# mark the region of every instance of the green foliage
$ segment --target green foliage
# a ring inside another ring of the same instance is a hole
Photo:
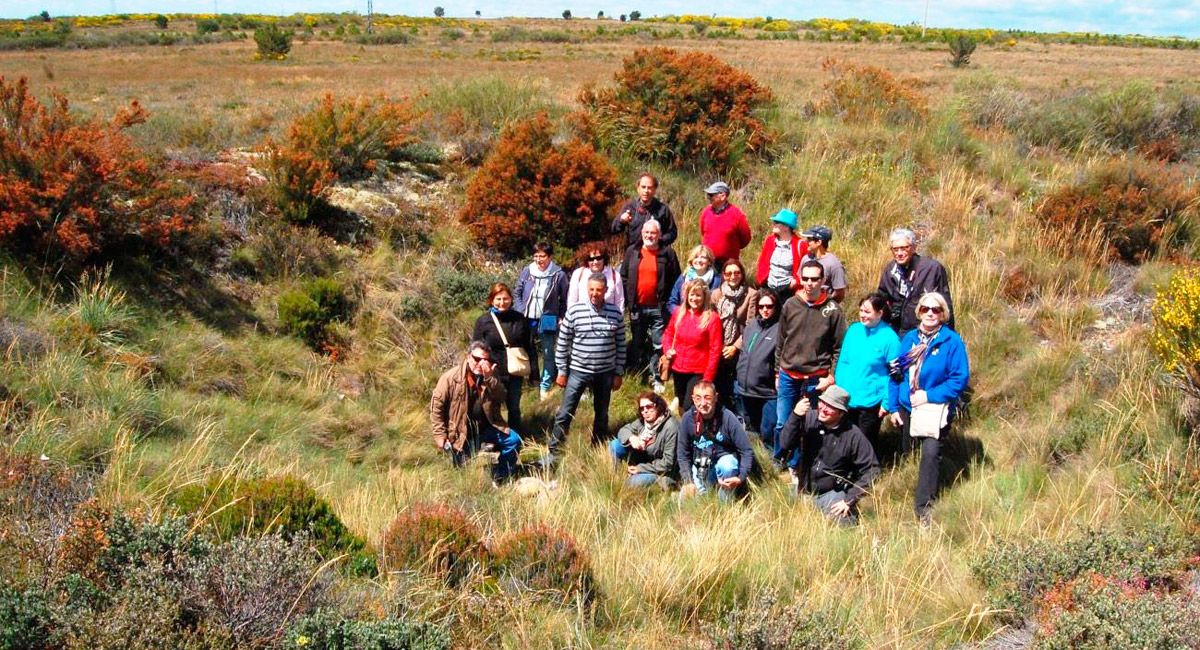
[[[1148,585],[1162,585],[1171,582],[1185,569],[1187,560],[1195,550],[1194,542],[1165,528],[1158,527],[1138,530],[1091,530],[1078,538],[1063,542],[1037,541],[1029,543],[1003,543],[994,547],[973,563],[972,570],[976,577],[985,587],[994,606],[1018,613],[1029,613],[1040,598],[1055,586],[1091,573],[1112,577],[1119,580],[1145,580]]]
[[[292,626],[286,637],[284,647],[311,650],[447,650],[451,647],[448,635],[438,626],[425,622],[413,622],[406,619],[358,620],[343,618],[330,610],[320,610],[310,616],[302,619]]]
[[[48,596],[34,587],[20,588],[14,585],[0,583],[0,650],[40,650],[58,647],[59,642],[54,633],[54,626],[52,604]]]
[[[781,608],[777,607],[775,593],[763,591],[756,600],[745,607],[734,607],[724,613],[719,624],[706,626],[705,633],[712,650],[732,650],[744,648],[759,650],[819,650],[860,648],[863,644],[844,630],[844,625],[828,612],[806,608],[802,602]]]
[[[723,62],[708,53],[695,51],[682,53],[666,48],[638,49],[624,60],[621,70],[614,76],[615,86],[603,89],[585,88],[578,97],[588,113],[581,118],[583,128],[593,134],[603,147],[633,156],[646,162],[661,162],[692,171],[714,171],[723,175],[737,167],[746,155],[764,155],[776,137],[762,118],[762,111],[774,101],[771,91],[746,73]]]
[[[1032,648],[1039,650],[1107,650],[1111,648],[1200,648],[1200,600],[1191,594],[1173,593],[1150,587],[1144,579],[1120,580],[1094,574],[1087,574],[1056,587],[1042,598],[1035,619],[1037,623]]]
[[[434,15],[439,18],[443,18],[445,14],[445,10],[442,6],[437,6],[434,10]]]
[[[181,511],[194,514],[219,539],[231,539],[239,535],[258,535],[278,532],[289,540],[301,536],[312,543],[326,560],[344,554],[349,556],[346,566],[353,575],[371,575],[374,571],[374,557],[364,540],[349,530],[328,504],[303,480],[289,476],[256,480],[223,480],[216,476],[205,484],[185,487],[174,496],[174,501]]]
[[[490,287],[496,280],[493,276],[455,267],[440,267],[434,271],[433,280],[438,292],[440,303],[446,308],[459,310],[479,306],[485,301]]]
[[[154,16],[153,21],[155,25],[159,29],[167,29],[169,24],[169,20],[166,15],[158,14]]]
[[[198,19],[195,24],[196,30],[198,34],[206,34],[218,32],[221,30],[221,25],[216,19]]]
[[[486,551],[478,528],[462,510],[443,504],[415,504],[396,517],[384,535],[380,551],[381,569],[388,571],[428,571],[454,584],[460,582],[484,563]]]
[[[977,46],[976,40],[971,36],[964,34],[957,34],[947,37],[947,42],[951,55],[951,65],[956,68],[964,67],[970,64],[970,58]]]
[[[284,30],[274,23],[270,23],[256,29],[254,33],[254,39],[257,46],[257,57],[265,60],[284,60],[292,47],[293,32]]]
[[[562,530],[541,525],[514,533],[497,541],[491,548],[491,567],[505,581],[520,590],[531,590],[556,603],[577,598],[585,604],[592,603],[599,595],[589,558],[570,534]]]
[[[315,278],[304,283],[299,287],[283,292],[277,302],[277,307],[280,324],[283,330],[306,341],[315,348],[329,341],[332,323],[337,322],[346,322],[352,315],[354,306],[344,286],[338,280],[331,278]]]

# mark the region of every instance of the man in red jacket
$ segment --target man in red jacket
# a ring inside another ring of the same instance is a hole
[[[746,216],[741,210],[728,201],[730,189],[726,183],[719,181],[711,185],[705,190],[710,203],[701,213],[699,223],[702,243],[714,252],[716,268],[720,269],[728,259],[740,257],[740,252],[750,243],[752,235]]]

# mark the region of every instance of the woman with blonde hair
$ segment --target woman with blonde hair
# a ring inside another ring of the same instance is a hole
[[[667,304],[669,313],[673,315],[686,299],[681,289],[687,281],[698,279],[703,280],[708,291],[716,289],[721,283],[721,275],[717,271],[714,265],[715,258],[711,249],[703,245],[698,245],[691,249],[688,255],[688,265],[685,271],[676,281]]]
[[[691,406],[692,387],[699,381],[713,382],[721,356],[723,336],[720,318],[712,308],[708,284],[703,279],[697,278],[684,283],[682,290],[685,302],[669,320],[663,338],[663,354],[669,364],[676,396],[680,401],[680,412],[686,412]]]

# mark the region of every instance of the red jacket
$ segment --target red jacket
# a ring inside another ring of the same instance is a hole
[[[676,353],[671,366],[672,370],[678,372],[702,374],[705,381],[714,381],[723,346],[723,336],[720,319],[715,311],[710,310],[707,326],[701,330],[700,322],[702,317],[684,307],[669,319],[662,339],[664,352],[673,349]]]
[[[739,258],[741,250],[751,242],[751,231],[746,216],[737,206],[730,204],[718,215],[713,212],[711,205],[705,207],[700,216],[699,224],[702,243],[713,251],[718,270],[721,263],[731,258]]]
[[[776,248],[776,237],[770,233],[765,240],[757,262],[756,279],[758,287],[766,287],[770,269],[770,260]],[[799,288],[799,270],[808,252],[808,242],[794,235],[789,243],[793,254],[792,276],[796,281],[796,287]]]

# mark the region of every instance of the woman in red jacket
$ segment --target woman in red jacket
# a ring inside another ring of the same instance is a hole
[[[799,289],[799,269],[808,252],[807,242],[795,234],[798,218],[795,213],[785,208],[772,217],[772,233],[766,237],[757,263],[756,282],[760,288],[772,290],[779,299],[780,305]]]
[[[669,320],[662,340],[664,355],[670,359],[676,398],[680,399],[680,413],[686,412],[691,407],[691,396],[693,385],[702,380],[708,382],[714,381],[722,350],[723,336],[720,318],[712,308],[708,284],[702,279],[693,279],[684,284],[682,292],[685,297],[684,307],[677,310]]]

